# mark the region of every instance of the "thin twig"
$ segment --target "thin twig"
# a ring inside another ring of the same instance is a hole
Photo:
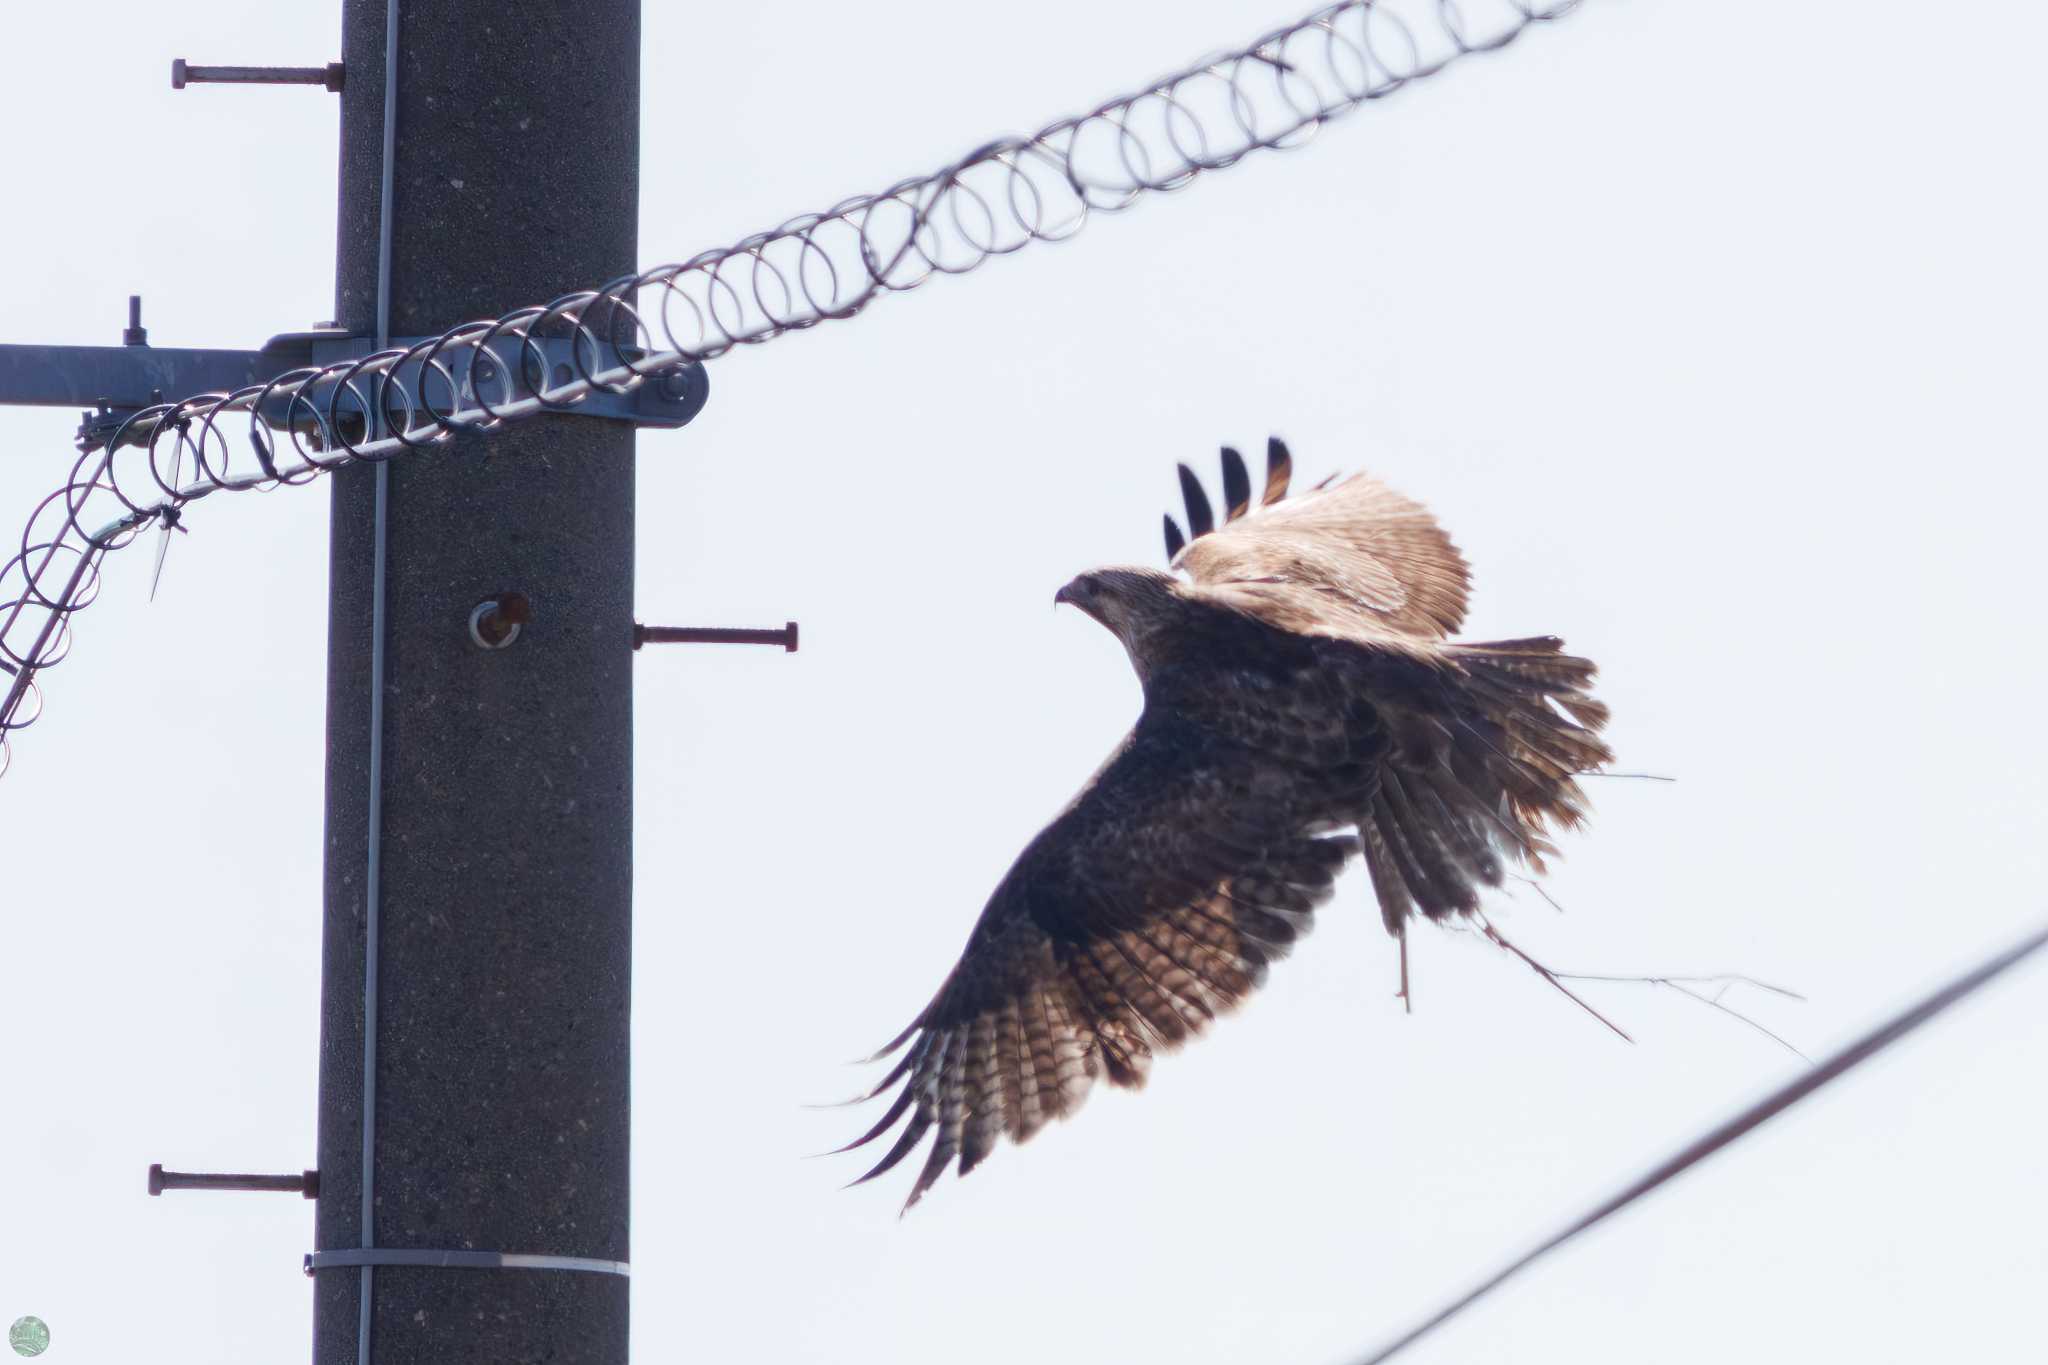
[[[1780,1045],[1810,1064],[1812,1059],[1787,1040],[1752,1018],[1723,1004],[1721,998],[1734,984],[1745,984],[1803,1003],[1807,998],[1797,992],[1738,973],[1721,973],[1701,975],[1624,975],[1542,971],[1554,981],[1571,980],[1666,986],[1734,1017]],[[1563,914],[1564,908],[1537,879],[1510,873],[1513,879],[1528,885],[1556,911]],[[1722,989],[1709,996],[1685,989],[1685,985],[1722,983]]]
[[[1519,874],[1509,873],[1513,879],[1524,883],[1532,889],[1556,911],[1560,914],[1564,913],[1564,907],[1550,895],[1547,889],[1537,879]]]
[[[1723,1004],[1718,996],[1703,995],[1672,979],[1661,979],[1651,983],[1664,985],[1732,1017],[1775,1042],[1810,1066],[1814,1060],[1786,1039],[1758,1021]]]
[[[1561,972],[1557,974],[1567,979],[1611,982],[1665,984],[1679,983],[1697,985],[1719,983],[1749,985],[1803,1003],[1807,1002],[1807,997],[1793,990],[1768,983],[1744,974],[1731,972],[1689,975],[1631,975]]]
[[[1661,986],[1667,987],[1732,1017],[1777,1043],[1809,1065],[1813,1059],[1790,1042],[1753,1018],[1724,1004],[1721,999],[1733,985],[1746,984],[1803,1003],[1806,997],[1788,989],[1772,985],[1741,974],[1732,973],[1698,976],[1619,975],[1559,972],[1561,979]],[[1690,984],[1722,983],[1721,990],[1709,995],[1690,989]]]
[[[1403,931],[1399,936],[1400,983],[1397,998],[1403,1002],[1404,1013],[1412,1015],[1412,997],[1410,991],[1410,985],[1407,938],[1404,925]]]
[[[1491,942],[1516,956],[1563,994],[1625,1041],[1634,1044],[1633,1038],[1564,985],[1557,974],[1541,964],[1507,940],[1499,932],[1483,914],[1478,917],[1484,934]]]

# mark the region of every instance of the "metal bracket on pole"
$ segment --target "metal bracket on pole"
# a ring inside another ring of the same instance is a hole
[[[0,404],[85,407],[76,439],[81,452],[99,449],[137,410],[200,393],[226,392],[261,384],[281,373],[354,359],[372,353],[374,341],[332,328],[276,335],[255,351],[166,348],[134,343],[113,347],[0,345]],[[550,389],[566,383],[590,360],[589,345],[572,336],[523,338],[507,334],[478,351],[472,365],[466,356],[454,368],[461,389],[451,396],[444,381],[429,377],[427,392],[433,402],[502,404],[532,392],[536,380]],[[603,418],[659,428],[678,428],[693,419],[708,400],[708,378],[699,364],[662,373],[622,394],[594,389],[561,412]],[[394,369],[392,379],[407,393],[420,394],[422,362],[415,359]],[[333,396],[336,416],[362,418],[364,405],[353,388]],[[277,397],[261,415],[268,426],[285,427],[290,400]],[[139,302],[131,301],[129,335],[141,334]],[[401,337],[392,339],[393,348],[411,347],[430,338]],[[148,424],[137,424],[127,434],[136,440],[147,439]],[[309,400],[296,406],[301,419],[310,413]]]
[[[181,1189],[285,1192],[298,1193],[308,1200],[318,1198],[319,1180],[318,1171],[309,1170],[293,1175],[221,1174],[168,1171],[160,1163],[149,1166],[148,1193],[153,1197],[161,1195],[165,1190]]]
[[[231,84],[292,84],[319,85],[329,92],[340,93],[344,87],[344,68],[342,62],[333,62],[321,67],[194,66],[181,58],[173,60],[171,72],[171,87],[180,91],[190,84],[214,83]]]
[[[779,629],[647,626],[636,622],[634,626],[632,648],[637,651],[647,644],[690,643],[779,645],[787,652],[796,652],[799,641],[799,625],[792,620]]]

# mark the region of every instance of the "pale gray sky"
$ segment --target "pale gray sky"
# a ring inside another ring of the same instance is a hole
[[[1565,916],[1524,894],[1499,919],[1531,952],[1582,971],[1744,971],[1802,988],[1812,1003],[1744,1002],[1815,1054],[2039,918],[2048,743],[2039,724],[2045,202],[2037,163],[2048,18],[2027,7],[1590,1],[1576,17],[1333,126],[1307,150],[1255,160],[1050,247],[715,364],[711,406],[689,430],[642,438],[639,614],[656,622],[803,623],[804,652],[677,650],[639,659],[633,1335],[640,1360],[1335,1362],[1379,1340],[1800,1064],[1757,1035],[1673,994],[1617,985],[1588,993],[1639,1039],[1627,1047],[1472,935],[1417,934],[1415,1015],[1394,1003],[1395,957],[1357,874],[1253,1007],[1121,1094],[896,1216],[903,1180],[838,1193],[859,1162],[798,1160],[860,1131],[864,1113],[802,1110],[862,1084],[844,1062],[891,1036],[930,995],[1008,860],[1095,766],[1137,711],[1137,689],[1111,637],[1048,598],[1091,563],[1156,560],[1176,462],[1283,433],[1306,476],[1368,467],[1434,508],[1474,563],[1473,636],[1554,632],[1599,661],[1621,763],[1681,780],[1597,785],[1598,817],[1549,883]],[[146,1199],[145,1166],[297,1170],[314,1156],[326,494],[316,487],[196,506],[152,607],[146,549],[118,556],[0,790],[9,1112],[0,1134],[0,1321],[33,1311],[53,1326],[52,1361],[227,1362],[303,1358],[311,1208],[283,1197]],[[2044,976],[2034,969],[1553,1260],[1413,1353],[1416,1362],[2011,1359],[2040,1349]],[[331,314],[335,102],[309,90],[168,90],[169,59],[317,63],[338,55],[331,4],[44,5],[10,16],[2,340],[113,344],[132,290],[158,345],[247,346]],[[718,6],[648,3],[643,256],[674,260],[1044,121],[1297,15],[1281,0]],[[0,518],[12,529],[65,472],[74,414],[0,410]]]

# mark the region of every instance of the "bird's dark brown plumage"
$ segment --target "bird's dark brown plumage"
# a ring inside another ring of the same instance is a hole
[[[1144,685],[1144,708],[1132,732],[1066,809],[1027,846],[989,900],[958,963],[925,1010],[876,1059],[901,1052],[868,1099],[895,1092],[882,1118],[849,1149],[902,1129],[863,1181],[895,1168],[931,1136],[906,1209],[951,1165],[970,1171],[1006,1136],[1020,1142],[1078,1108],[1098,1079],[1136,1088],[1158,1052],[1174,1049],[1245,1000],[1305,931],[1351,855],[1363,856],[1388,931],[1400,936],[1415,913],[1434,920],[1478,909],[1479,887],[1498,884],[1510,863],[1541,868],[1551,829],[1578,824],[1585,806],[1574,776],[1606,762],[1605,708],[1586,692],[1595,668],[1550,637],[1466,644],[1446,640],[1465,615],[1468,569],[1425,509],[1362,474],[1287,499],[1292,458],[1275,439],[1256,507],[1241,456],[1225,449],[1221,526],[1196,476],[1179,469],[1191,536],[1166,517],[1168,556],[1187,581],[1146,568],[1083,573],[1059,594],[1118,635]]]

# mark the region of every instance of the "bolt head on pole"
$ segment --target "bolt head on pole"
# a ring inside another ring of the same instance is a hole
[[[143,346],[147,344],[148,334],[141,321],[141,310],[142,300],[140,295],[130,295],[128,301],[128,325],[124,330],[122,336],[124,346]]]
[[[182,90],[186,86],[188,66],[186,59],[173,59],[171,70],[171,88],[175,90]]]
[[[516,641],[523,625],[532,621],[532,606],[529,598],[519,591],[507,591],[476,605],[468,617],[468,632],[473,643],[486,650],[498,650],[506,648]]]

